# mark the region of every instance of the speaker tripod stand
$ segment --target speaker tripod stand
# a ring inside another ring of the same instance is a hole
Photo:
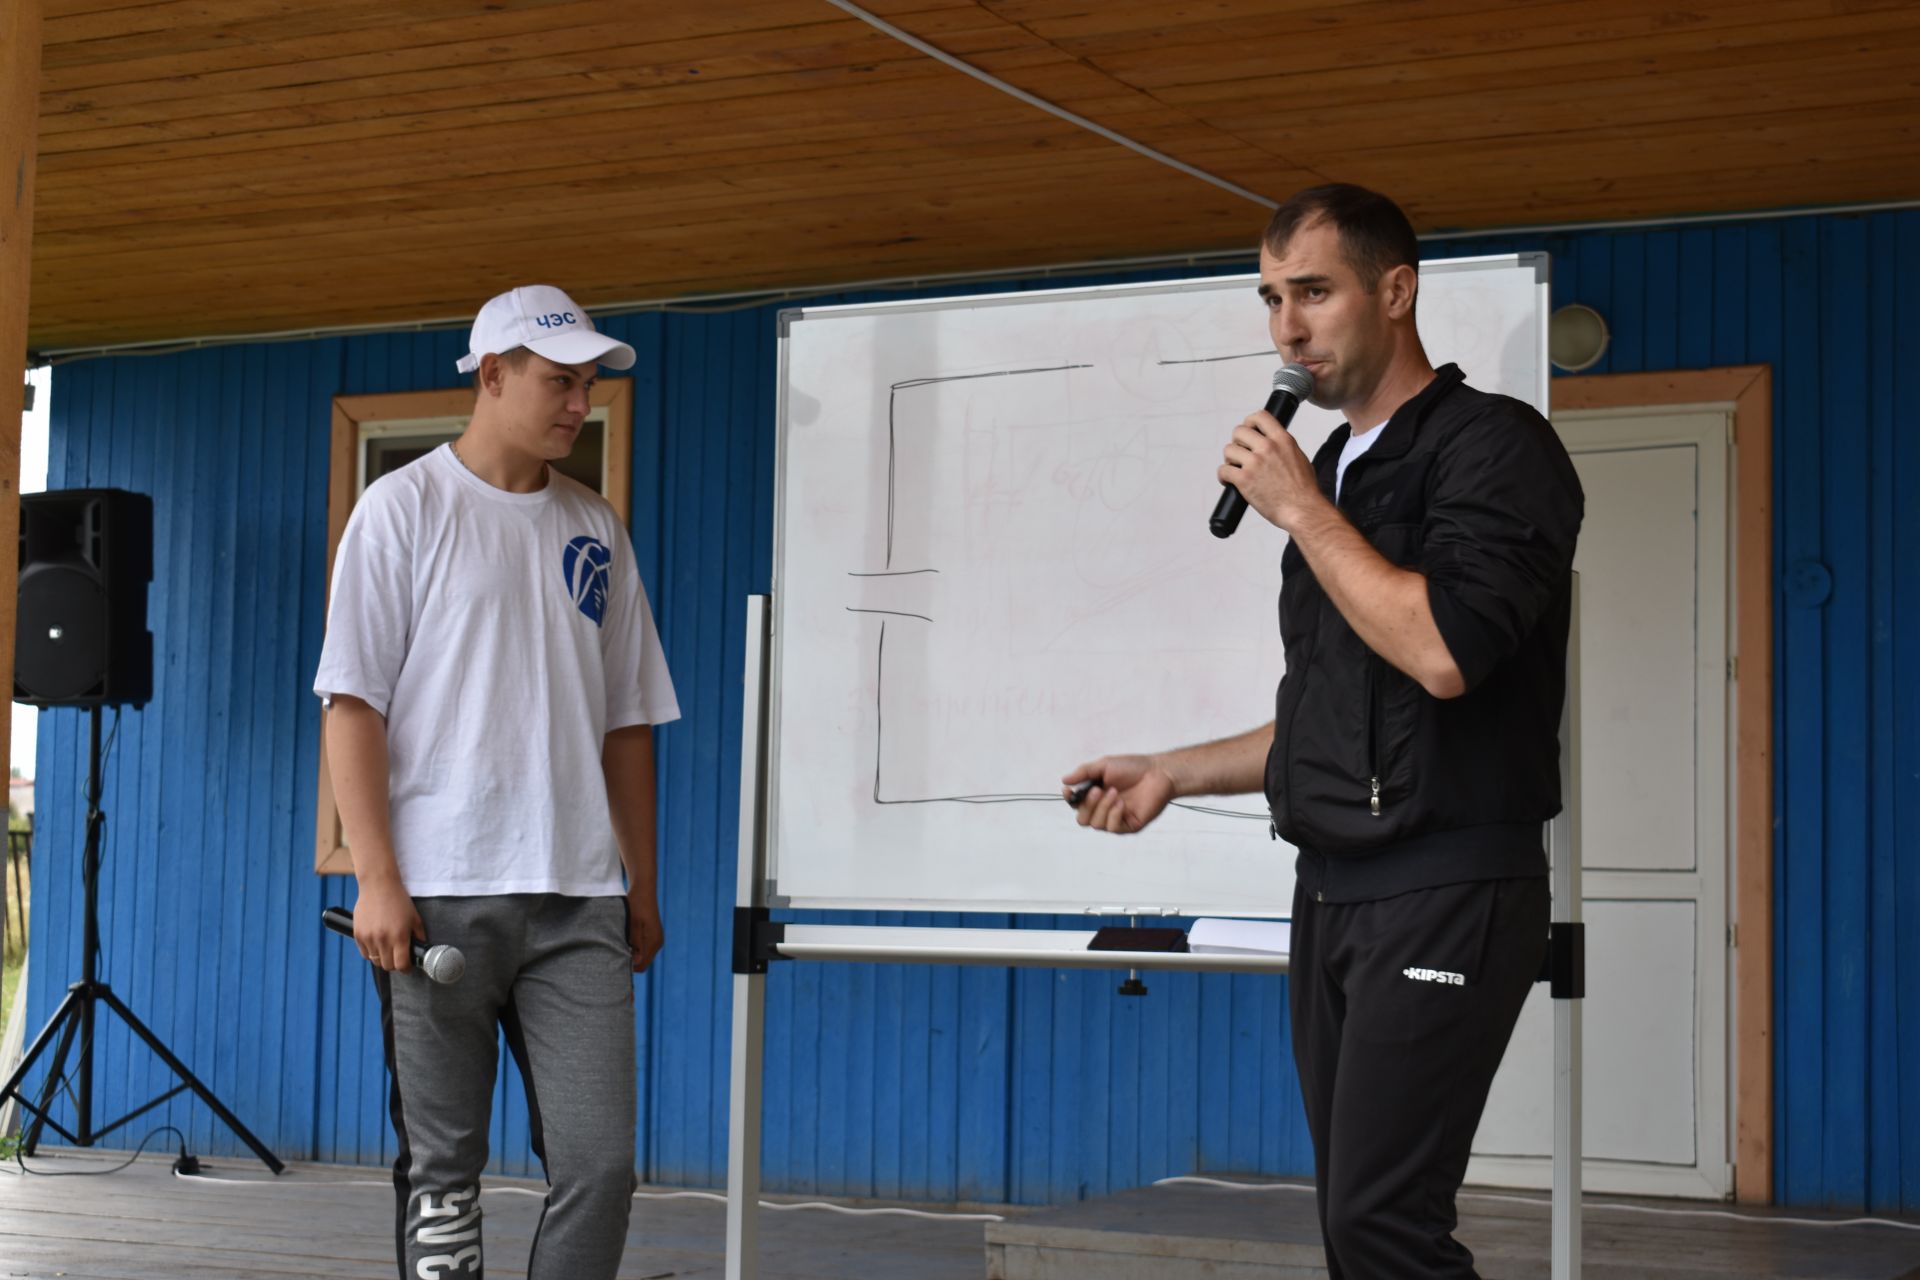
[[[98,876],[105,817],[101,809],[101,710],[96,704],[90,711],[86,830],[83,857],[84,912],[82,978],[69,986],[67,993],[0,1092],[0,1106],[11,1098],[33,1117],[21,1148],[26,1155],[34,1154],[44,1128],[50,1128],[72,1144],[84,1148],[189,1089],[277,1175],[285,1167],[169,1049],[98,976]],[[101,1006],[121,1019],[163,1061],[181,1083],[108,1124],[93,1126],[93,1063],[97,1015]],[[79,1042],[75,1132],[53,1120],[49,1111],[77,1035]],[[38,1102],[29,1102],[19,1089],[24,1079],[57,1035],[58,1041]]]

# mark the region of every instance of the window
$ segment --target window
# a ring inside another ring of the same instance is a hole
[[[330,591],[334,555],[353,505],[367,484],[456,437],[465,427],[474,402],[474,391],[463,389],[333,398],[330,462],[327,576]],[[631,444],[631,379],[602,379],[592,388],[590,417],[568,458],[552,465],[563,473],[599,491],[612,504],[624,525],[630,522]],[[315,869],[318,874],[351,874],[352,866],[334,799],[323,741],[317,784]]]

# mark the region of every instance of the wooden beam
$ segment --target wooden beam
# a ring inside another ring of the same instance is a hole
[[[0,700],[0,765],[10,766],[11,696],[14,669],[18,563],[13,550],[18,541],[20,444],[25,376],[36,167],[43,0],[12,0],[0,13],[0,679],[7,693]]]

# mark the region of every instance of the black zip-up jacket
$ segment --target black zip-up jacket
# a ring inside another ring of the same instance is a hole
[[[1458,367],[1449,365],[1392,416],[1371,448],[1349,465],[1339,508],[1376,549],[1394,563],[1425,575],[1435,623],[1468,687],[1458,699],[1437,699],[1366,647],[1326,595],[1296,545],[1286,546],[1279,611],[1286,667],[1276,698],[1275,736],[1266,771],[1266,792],[1277,833],[1299,848],[1298,884],[1320,902],[1366,901],[1443,884],[1546,873],[1542,826],[1561,809],[1558,730],[1564,696],[1572,562],[1585,499],[1574,468],[1549,422],[1524,402],[1468,388]],[[1313,461],[1323,492],[1332,498],[1337,462],[1351,428],[1341,428],[1325,444]]]

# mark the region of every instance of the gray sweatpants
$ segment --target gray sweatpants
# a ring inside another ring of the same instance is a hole
[[[450,944],[465,953],[466,971],[457,984],[438,985],[419,972],[374,972],[391,1083],[390,1110],[399,1145],[394,1167],[400,1271],[403,1280],[446,1280],[484,1276],[479,1178],[489,1156],[488,1129],[501,1031],[519,1068],[529,1106],[533,1149],[543,1163],[549,1187],[527,1265],[528,1280],[612,1280],[620,1265],[634,1188],[635,1072],[632,970],[624,899],[528,895],[416,898],[431,944]]]

